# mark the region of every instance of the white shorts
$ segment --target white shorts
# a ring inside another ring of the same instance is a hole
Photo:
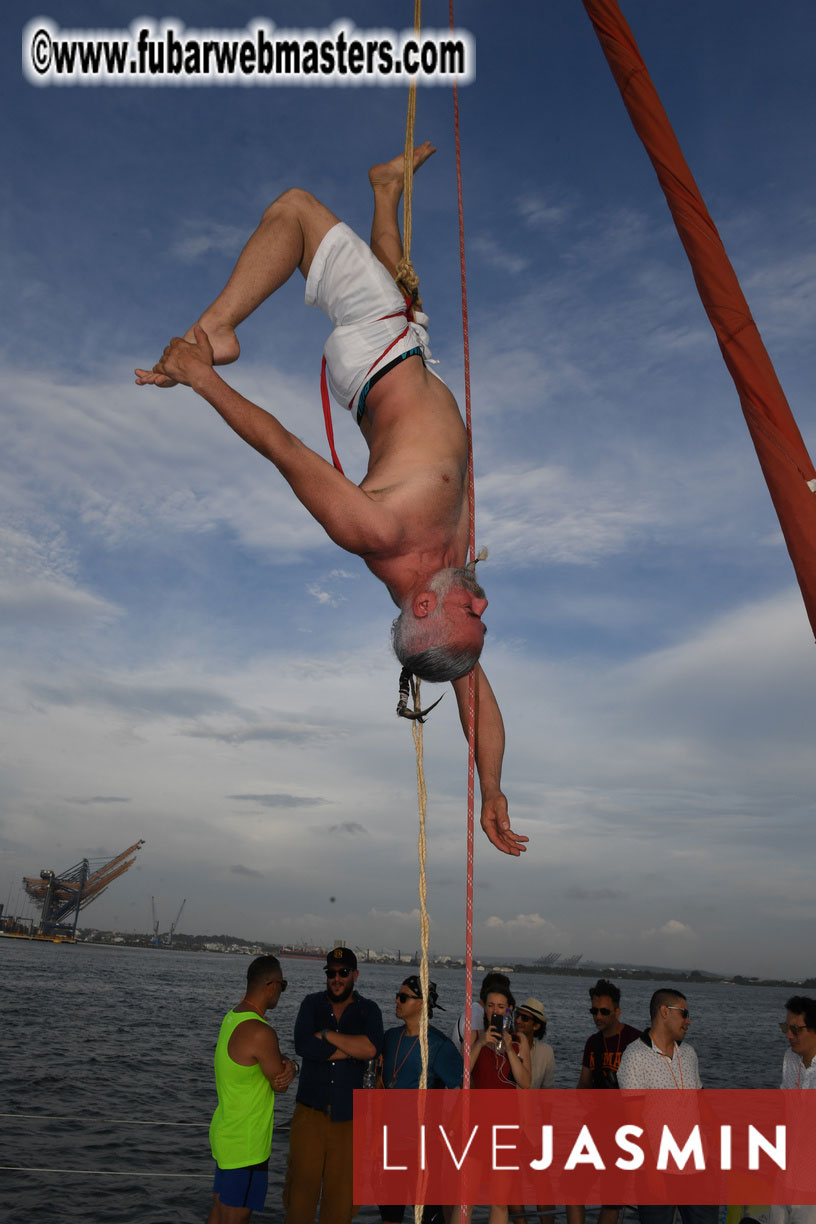
[[[428,315],[414,310],[414,320],[408,323],[404,298],[390,275],[371,250],[345,223],[339,222],[327,232],[315,253],[306,282],[305,301],[307,305],[320,307],[335,326],[324,347],[329,385],[334,398],[345,408],[355,412],[360,392],[365,382],[380,369],[413,348],[421,349],[423,360],[429,359]]]

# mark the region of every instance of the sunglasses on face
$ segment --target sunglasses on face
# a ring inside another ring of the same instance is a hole
[[[286,990],[288,983],[287,979],[272,979],[267,982],[267,986],[273,984],[279,985],[282,993]]]
[[[339,977],[345,979],[349,977],[352,971],[347,967],[342,967],[340,968],[331,968],[326,970],[327,979],[331,979],[335,977]]]
[[[416,995],[409,994],[403,991],[396,992],[396,999],[402,1004],[403,1004],[410,1000],[418,1000],[420,997]]]
[[[666,1005],[668,1010],[675,1010],[679,1011],[683,1019],[689,1019],[690,1015],[689,1009],[671,1005]]]
[[[608,1016],[612,1014],[612,1009],[604,1007],[593,1007],[595,1006],[589,1008],[590,1014],[594,1016],[600,1015],[603,1016]]]
[[[799,1033],[806,1030],[808,1026],[806,1025],[791,1025],[784,1022],[779,1022],[779,1027],[783,1034],[791,1033],[795,1037],[797,1037]]]

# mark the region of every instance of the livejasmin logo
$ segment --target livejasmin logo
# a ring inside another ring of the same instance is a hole
[[[437,1156],[444,1165],[446,1154],[458,1173],[473,1150],[481,1130],[483,1143],[485,1130],[475,1123],[462,1150],[458,1153],[446,1130],[439,1124],[429,1137],[427,1125],[419,1124],[413,1147],[417,1158],[413,1165],[389,1164],[388,1125],[382,1125],[382,1169],[387,1172],[416,1170],[425,1171],[429,1168],[428,1144],[439,1150],[431,1153],[430,1160]],[[684,1170],[689,1161],[693,1161],[693,1169],[700,1171],[708,1168],[702,1132],[696,1124],[684,1142],[678,1142],[669,1126],[663,1125],[656,1149],[655,1171]],[[776,1126],[773,1142],[749,1123],[747,1137],[748,1171],[760,1170],[760,1153],[766,1154],[780,1170],[786,1170],[786,1126]],[[613,1136],[616,1149],[627,1154],[614,1160],[615,1167],[621,1170],[641,1170],[654,1146],[650,1139],[643,1148],[636,1141],[645,1137],[644,1127],[628,1125],[617,1128]],[[488,1153],[479,1153],[481,1159],[487,1159],[493,1172],[519,1172],[521,1163],[499,1163],[510,1158],[499,1156],[500,1152],[519,1152],[517,1143],[499,1142],[500,1138],[511,1138],[504,1132],[516,1132],[521,1138],[521,1126],[514,1124],[494,1124],[488,1129]],[[604,1172],[607,1166],[588,1125],[583,1125],[563,1164],[563,1171],[570,1172],[584,1165]],[[542,1125],[540,1155],[528,1162],[529,1168],[536,1171],[549,1170],[553,1167],[555,1126]],[[719,1145],[712,1157],[719,1172],[732,1170],[732,1126],[724,1125],[719,1128]],[[399,1125],[400,1146],[404,1147],[404,1125]]]
[[[356,1201],[405,1202],[628,1202],[660,1205],[762,1202],[809,1203],[813,1201],[811,1136],[816,1132],[816,1093],[724,1090],[626,1091],[388,1091],[354,1093],[354,1195]]]

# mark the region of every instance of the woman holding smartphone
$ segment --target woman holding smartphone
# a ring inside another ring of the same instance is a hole
[[[473,1034],[470,1056],[471,1082],[474,1089],[529,1088],[531,1058],[529,1042],[524,1034],[515,1032],[510,1023],[515,1000],[508,988],[494,986],[486,993],[479,994],[484,1010],[484,1026]]]

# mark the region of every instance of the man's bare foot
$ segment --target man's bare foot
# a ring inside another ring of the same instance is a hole
[[[390,161],[372,166],[369,172],[369,180],[373,190],[394,189],[401,193],[403,188],[404,174],[404,155],[402,153]],[[415,147],[413,155],[413,167],[415,172],[437,150],[427,141],[419,146]]]
[[[220,365],[229,364],[237,360],[240,354],[240,346],[234,328],[227,325],[218,323],[208,318],[206,311],[198,324],[206,333],[213,350],[213,365]],[[183,337],[190,343],[195,343],[194,327],[190,327]]]
[[[197,325],[203,327],[213,350],[213,365],[229,364],[237,360],[240,354],[240,346],[233,328],[226,325],[203,322]],[[135,372],[137,385],[152,385],[161,388],[169,388],[178,385],[176,380],[158,372],[155,367],[151,370],[137,369]],[[185,334],[184,339],[193,344],[197,343],[193,326]]]

